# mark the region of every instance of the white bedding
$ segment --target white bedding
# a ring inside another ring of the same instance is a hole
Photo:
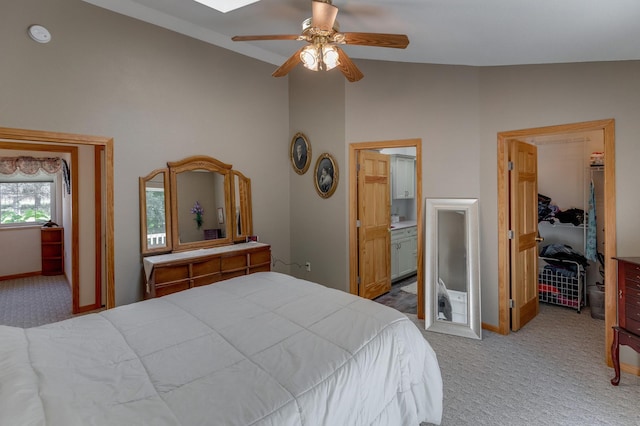
[[[26,329],[0,326],[0,425],[277,425],[417,425],[422,421],[440,423],[442,411],[442,379],[435,354],[411,320],[395,310],[355,296],[275,272],[258,273],[41,327]]]

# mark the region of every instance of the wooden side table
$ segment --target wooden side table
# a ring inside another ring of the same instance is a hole
[[[619,384],[620,378],[619,345],[627,345],[640,354],[640,257],[626,257],[624,258],[615,258],[618,262],[618,276],[617,280],[618,298],[618,326],[613,326],[614,337],[611,349],[612,360],[614,365],[615,377],[611,380],[611,384],[615,386]]]

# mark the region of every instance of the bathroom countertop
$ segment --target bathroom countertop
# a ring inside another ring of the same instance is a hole
[[[396,223],[391,223],[391,229],[393,230],[397,230],[416,226],[417,224],[415,220],[411,221],[403,221]]]

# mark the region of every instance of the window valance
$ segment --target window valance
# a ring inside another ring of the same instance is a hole
[[[0,157],[0,173],[3,174],[10,175],[19,171],[25,174],[30,175],[37,174],[41,169],[47,173],[54,174],[61,170],[63,160],[60,158],[40,158],[22,156],[18,157]]]
[[[70,194],[70,171],[66,160],[58,157],[53,157],[39,158],[27,156],[19,156],[17,157],[0,157],[0,174],[8,175],[12,175],[19,172],[28,175],[34,175],[40,172],[41,170],[49,174],[56,174],[62,170],[66,191]]]

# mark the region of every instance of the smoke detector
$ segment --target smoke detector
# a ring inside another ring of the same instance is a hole
[[[31,25],[28,29],[28,33],[31,39],[39,43],[48,43],[51,39],[51,35],[48,30],[44,27],[40,25]]]

